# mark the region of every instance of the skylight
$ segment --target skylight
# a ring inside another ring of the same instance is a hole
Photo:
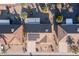
[[[66,20],[66,24],[73,24],[73,19],[71,18],[67,18]]]
[[[27,18],[25,21],[25,23],[32,24],[40,24],[40,18]]]
[[[6,19],[0,19],[0,25],[9,25],[10,24],[10,20]]]

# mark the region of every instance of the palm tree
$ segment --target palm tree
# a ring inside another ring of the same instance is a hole
[[[71,37],[72,36],[68,36],[66,41],[69,46],[71,47],[71,46],[74,42]]]
[[[7,43],[6,38],[7,38],[4,34],[0,34],[0,39],[1,37],[6,45],[7,45]]]

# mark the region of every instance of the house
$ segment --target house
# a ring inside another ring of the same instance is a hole
[[[39,52],[51,53],[56,51],[56,49],[57,51],[56,46],[54,38],[55,39],[53,36],[52,30],[52,26],[49,19],[49,15],[47,13],[43,13],[39,11],[37,12],[35,8],[33,9],[32,7],[31,12],[33,13],[29,15],[28,13],[28,17],[23,21],[25,22],[24,27],[25,36],[27,41],[27,49],[28,47],[27,51],[30,52],[38,53],[36,52],[40,53]],[[45,48],[46,47],[48,48]]]

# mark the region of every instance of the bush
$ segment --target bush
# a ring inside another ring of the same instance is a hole
[[[28,17],[27,13],[22,13],[21,16],[23,19],[27,18]]]
[[[62,23],[63,19],[63,16],[57,16],[56,19],[57,24],[58,23]]]
[[[24,3],[21,3],[21,6],[23,7],[28,4]]]

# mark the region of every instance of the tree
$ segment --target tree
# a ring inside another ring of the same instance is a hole
[[[74,52],[76,55],[78,51],[79,51],[77,46],[73,45],[71,48],[73,53]]]
[[[62,23],[63,19],[63,16],[57,16],[56,19],[57,24],[58,23]]]
[[[48,11],[48,7],[42,7],[42,9],[45,13],[46,12]]]
[[[74,43],[74,42],[70,36],[68,36],[66,41],[69,46],[71,47],[72,43]]]
[[[24,19],[26,19],[28,15],[27,14],[26,12],[25,12],[21,14],[21,17]]]
[[[25,3],[21,3],[21,6],[24,7],[28,4]]]

